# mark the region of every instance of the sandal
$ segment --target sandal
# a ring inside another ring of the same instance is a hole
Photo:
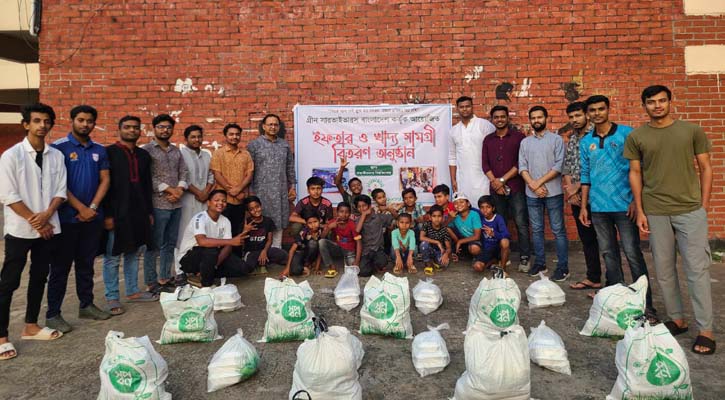
[[[107,303],[107,309],[110,314],[114,316],[120,315],[124,313],[125,311],[122,306],[119,300],[108,300]]]
[[[17,357],[17,351],[14,346],[11,342],[7,342],[1,345],[0,346],[0,354],[11,352],[12,352],[12,355],[3,355],[5,356],[0,355],[0,361],[4,360],[8,360]]]
[[[570,289],[575,290],[599,289],[603,288],[602,287],[601,283],[588,283],[583,281],[579,281],[569,285]]]
[[[49,341],[58,339],[64,336],[62,332],[58,330],[49,328],[44,326],[39,332],[34,335],[25,335],[20,338],[24,340],[28,340]],[[55,334],[57,336],[52,336]]]
[[[414,266],[409,266],[411,267],[407,267],[407,269],[408,273],[412,274],[416,274],[417,272],[417,268]]]
[[[403,269],[402,265],[401,267],[395,266],[393,270],[393,273],[397,275],[401,274]]]
[[[139,295],[136,297],[131,297],[127,296],[126,299],[127,302],[154,302],[159,300],[159,298],[158,294],[156,294],[149,292],[140,292],[133,295]]]
[[[424,268],[424,274],[430,276],[432,276],[434,274],[434,270],[432,266],[429,266]]]
[[[678,326],[675,322],[670,320],[671,321],[666,321],[664,324],[673,336],[676,336],[687,332],[690,329],[687,326],[683,327]]]
[[[692,351],[697,354],[702,355],[711,355],[715,353],[716,347],[716,342],[706,336],[698,335],[692,347]],[[697,351],[696,348],[697,346],[709,348],[705,351]]]
[[[335,278],[337,275],[338,274],[336,270],[334,269],[328,269],[324,276],[326,277],[324,278]]]

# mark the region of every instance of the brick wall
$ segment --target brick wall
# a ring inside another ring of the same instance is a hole
[[[61,135],[70,107],[81,102],[96,105],[101,113],[95,136],[106,143],[115,139],[115,120],[128,113],[139,115],[148,123],[154,113],[173,112],[183,126],[194,123],[206,127],[209,142],[221,139],[220,129],[226,122],[236,122],[248,129],[245,141],[254,136],[258,118],[267,112],[278,113],[290,125],[294,104],[361,104],[398,103],[415,96],[431,103],[453,102],[461,93],[474,96],[478,114],[483,116],[494,104],[503,103],[512,108],[514,122],[527,128],[526,109],[535,104],[546,104],[552,117],[549,123],[556,130],[566,124],[564,110],[568,101],[597,93],[610,96],[614,121],[638,125],[646,119],[638,98],[643,86],[660,82],[674,88],[677,115],[705,126],[714,146],[715,186],[710,233],[714,239],[725,235],[725,198],[723,194],[723,123],[725,111],[718,75],[685,75],[684,46],[695,44],[719,44],[725,42],[724,17],[685,17],[681,1],[576,0],[564,1],[454,1],[450,0],[366,1],[220,1],[204,4],[189,0],[131,0],[108,2],[102,5],[72,0],[45,2],[41,38],[41,99],[53,105],[62,115],[55,135]],[[191,87],[175,88],[178,79],[191,79]],[[577,237],[569,218],[569,237]]]

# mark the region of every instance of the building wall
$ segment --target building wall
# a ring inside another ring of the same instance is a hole
[[[182,127],[194,123],[207,128],[209,145],[221,140],[221,126],[234,121],[246,128],[245,141],[254,136],[259,118],[267,112],[279,113],[290,126],[294,104],[362,104],[399,103],[414,100],[436,103],[452,103],[460,94],[473,95],[478,115],[485,115],[495,103],[510,106],[514,122],[527,129],[526,109],[535,104],[545,104],[550,111],[550,127],[561,130],[567,123],[564,110],[569,101],[601,93],[611,98],[613,121],[640,126],[646,119],[638,97],[645,86],[659,83],[669,85],[675,92],[675,111],[678,116],[704,125],[712,142],[715,177],[710,235],[714,238],[725,236],[725,201],[723,168],[725,101],[718,73],[686,74],[685,47],[703,45],[725,45],[725,22],[720,11],[710,15],[685,15],[683,1],[574,0],[490,1],[417,0],[397,1],[218,1],[201,3],[189,0],[130,0],[97,4],[73,0],[45,2],[41,40],[41,99],[53,105],[62,115],[54,134],[59,135],[68,124],[67,110],[81,102],[95,105],[101,111],[95,138],[108,142],[115,140],[115,120],[126,114],[140,115],[147,124],[156,113],[175,114]],[[577,237],[569,218],[568,235]]]

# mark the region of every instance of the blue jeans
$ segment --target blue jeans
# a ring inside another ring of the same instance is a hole
[[[546,261],[544,247],[544,228],[545,226],[544,215],[545,209],[548,216],[550,225],[556,241],[557,263],[557,270],[568,274],[568,241],[564,224],[563,203],[563,195],[542,198],[534,198],[527,196],[527,205],[532,234],[535,258],[534,266],[544,266]]]
[[[157,282],[157,279],[167,280],[171,278],[171,269],[174,263],[174,249],[177,240],[181,214],[181,208],[177,208],[172,210],[168,210],[153,208],[154,223],[153,228],[153,238],[156,249],[152,250],[147,249],[144,254],[144,280],[146,285],[150,285]],[[160,253],[160,263],[158,275],[156,269],[156,260]]]
[[[508,196],[492,193],[492,198],[496,209],[496,213],[502,215],[507,224],[513,218],[515,223],[518,235],[518,249],[520,258],[526,257],[527,259],[530,255],[531,243],[529,236],[529,223],[526,196],[524,192],[512,193]]]
[[[428,242],[424,241],[420,243],[420,251],[422,255],[424,262],[432,262],[440,264],[440,260],[442,256],[442,253],[439,247]]]
[[[105,290],[105,296],[107,300],[120,300],[119,287],[119,269],[121,261],[121,257],[123,257],[123,265],[126,297],[139,292],[138,285],[138,251],[131,252],[116,256],[112,255],[114,240],[114,231],[109,231],[105,252],[103,259],[103,275]]]
[[[619,245],[617,238],[617,232],[621,240],[621,245],[630,268],[633,283],[644,274],[649,281],[648,270],[640,246],[639,230],[635,223],[628,218],[625,212],[592,212],[591,221],[596,233],[598,245],[605,263],[606,287],[619,283],[625,284]],[[650,286],[647,288],[647,308],[652,310],[652,299]]]

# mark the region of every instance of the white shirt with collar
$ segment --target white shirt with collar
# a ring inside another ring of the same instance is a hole
[[[452,128],[449,139],[449,166],[457,166],[457,173],[458,191],[465,193],[472,203],[476,202],[480,196],[488,195],[490,182],[483,171],[482,164],[482,146],[484,138],[496,130],[495,126],[487,120],[474,115],[466,126],[460,121]]]
[[[45,211],[54,197],[67,198],[67,177],[63,154],[58,150],[46,144],[43,151],[42,171],[35,161],[37,153],[26,137],[23,141],[6,150],[0,158],[0,201],[4,206],[4,233],[18,238],[31,239],[41,238],[40,234],[33,228],[27,220],[14,212],[8,205],[22,201],[33,213]],[[59,218],[56,210],[48,222],[54,226],[53,232],[58,235],[61,231]]]

